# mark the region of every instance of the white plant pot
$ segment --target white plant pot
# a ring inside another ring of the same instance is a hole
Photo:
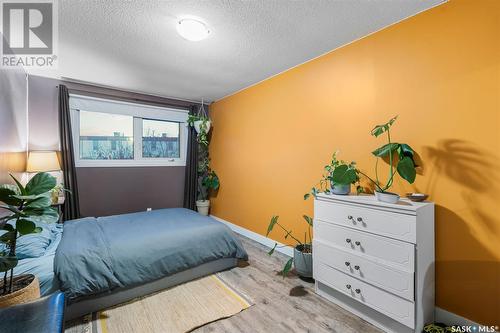
[[[208,200],[197,200],[196,203],[197,209],[200,215],[208,216],[210,205],[210,201]]]
[[[194,121],[193,125],[195,129],[198,134],[200,133],[200,128],[203,121],[199,120],[198,121]],[[206,133],[209,133],[211,126],[211,122],[210,120],[206,122]]]
[[[393,203],[394,204],[398,202],[400,198],[401,197],[397,194],[389,192],[381,192],[375,191],[375,196],[378,201],[389,203]]]

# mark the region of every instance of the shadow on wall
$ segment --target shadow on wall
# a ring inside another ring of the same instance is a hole
[[[455,251],[461,253],[450,259],[443,257],[440,253],[436,253],[436,280],[440,282],[436,295],[436,305],[441,306],[446,305],[446,310],[465,316],[469,313],[477,313],[477,305],[484,309],[481,313],[484,317],[474,318],[469,318],[479,323],[486,325],[500,325],[500,320],[498,316],[500,309],[500,262],[473,234],[467,222],[460,216],[451,210],[436,204],[436,242],[446,243],[436,247],[442,251],[448,253]],[[480,300],[480,304],[470,301],[466,295],[474,295]],[[455,260],[462,257],[469,257],[481,258],[481,260]],[[473,249],[474,253],[468,256],[462,255]],[[495,316],[499,319],[496,323],[489,322]]]
[[[500,221],[499,217],[490,214],[484,207],[489,199],[494,199],[496,195],[500,190],[500,184],[498,172],[500,167],[497,156],[482,149],[469,142],[455,139],[447,139],[439,142],[436,148],[432,147],[423,147],[432,166],[427,187],[425,193],[435,193],[440,177],[445,176],[454,182],[462,189],[460,194],[469,212],[473,215],[475,223],[479,222],[479,225],[474,225],[475,228],[483,230],[488,233],[496,234]]]
[[[487,325],[499,325],[500,321],[496,323],[488,323],[488,318],[497,318],[500,311],[500,272],[498,227],[500,223],[500,218],[491,214],[493,208],[499,204],[494,202],[500,187],[498,173],[499,165],[495,155],[470,142],[456,139],[448,139],[438,142],[437,147],[423,147],[427,158],[428,182],[425,189],[426,194],[439,192],[439,181],[444,177],[455,183],[457,193],[448,193],[462,200],[462,208],[456,205],[453,211],[440,204],[436,204],[436,242],[441,243],[435,248],[440,249],[437,254],[436,277],[439,282],[436,303],[446,305],[446,309],[459,314],[476,313],[477,302],[468,302],[467,295],[475,295],[480,298],[483,318],[470,318],[480,323]]]

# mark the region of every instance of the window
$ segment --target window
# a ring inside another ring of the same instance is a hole
[[[180,142],[179,137],[180,127],[180,123],[175,122],[143,119],[142,122],[143,135],[142,133],[142,158],[180,158]]]
[[[77,167],[156,166],[164,166],[184,165],[187,145],[187,110],[179,110],[111,100],[75,95],[70,95],[70,102],[74,147]]]
[[[133,131],[133,117],[95,112],[80,111],[79,155],[80,159],[87,160],[130,160],[134,159]]]

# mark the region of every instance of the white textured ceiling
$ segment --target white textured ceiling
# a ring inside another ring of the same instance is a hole
[[[322,54],[438,4],[444,0],[240,0],[177,0],[163,1],[83,0],[59,0],[59,68],[56,72],[39,71],[34,74],[56,77],[63,77],[125,89],[181,99],[214,101]],[[201,17],[210,28],[211,34],[208,39],[198,42],[188,42],[177,34],[175,26],[178,19],[188,15]]]

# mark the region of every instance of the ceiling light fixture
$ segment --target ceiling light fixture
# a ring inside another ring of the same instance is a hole
[[[199,41],[207,38],[210,32],[206,25],[202,22],[198,20],[190,18],[185,18],[178,21],[177,26],[177,32],[184,38],[190,41]]]

